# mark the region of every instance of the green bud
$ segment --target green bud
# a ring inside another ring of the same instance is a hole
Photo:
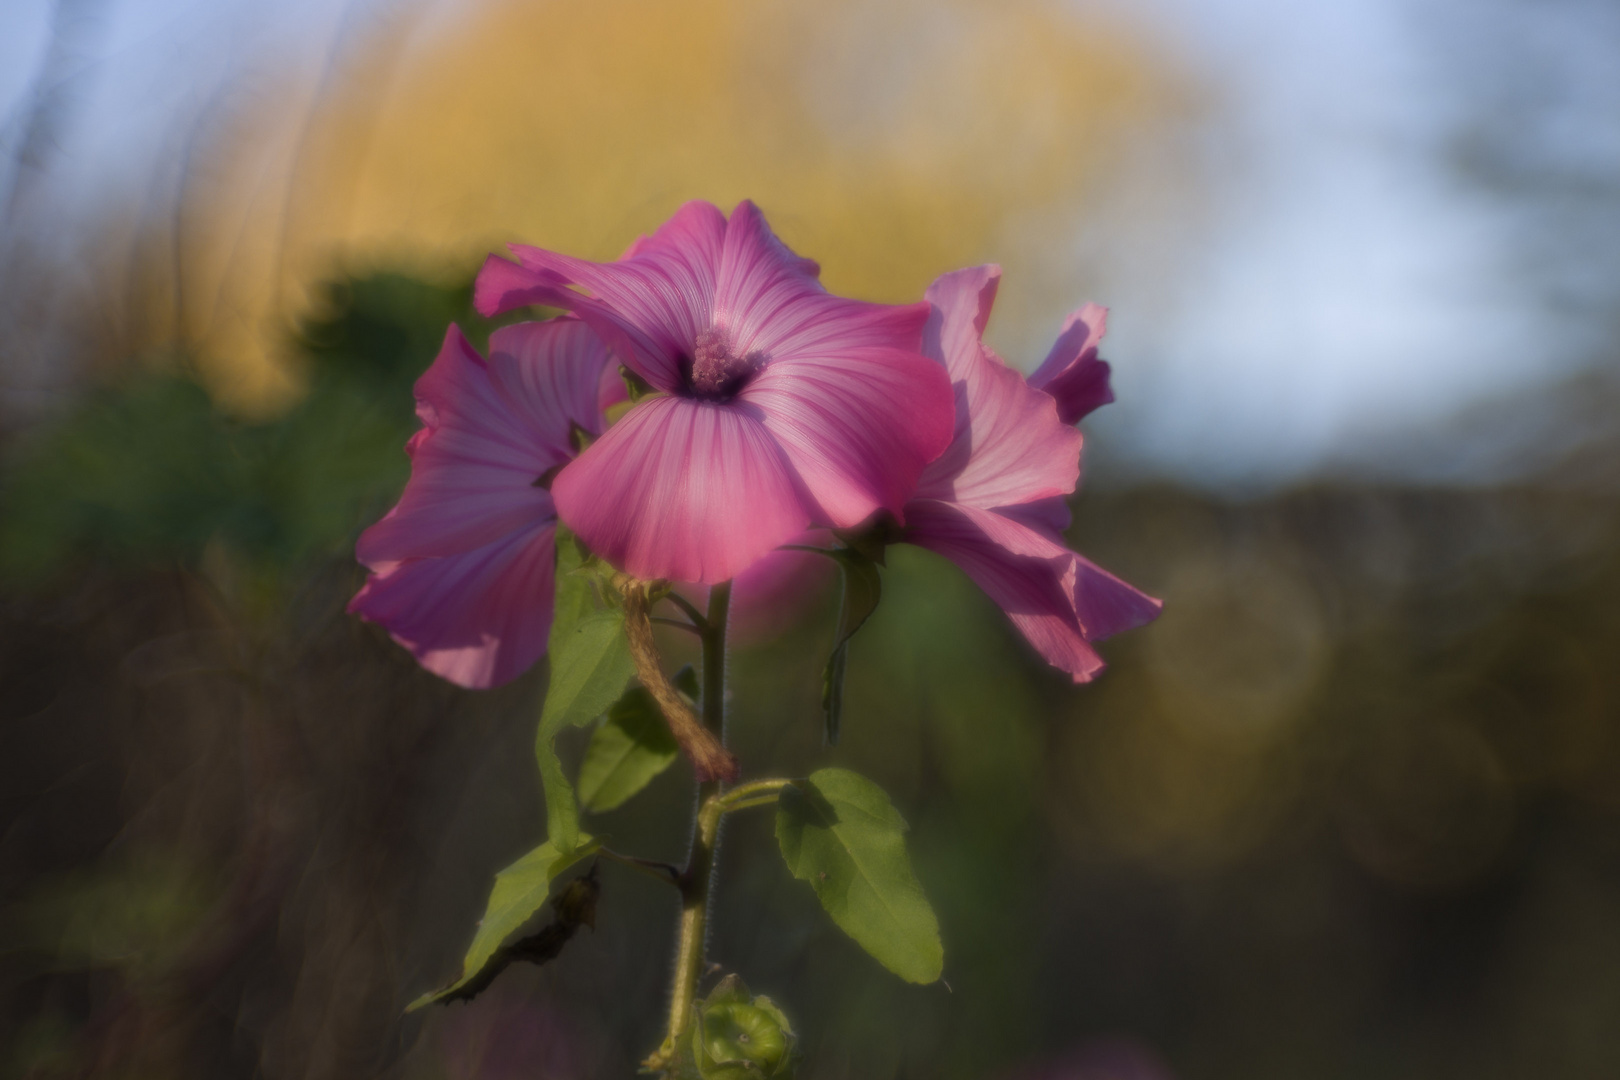
[[[739,977],[729,974],[695,1010],[691,1043],[697,1071],[702,1080],[792,1080],[794,1034],[784,1014],[767,996],[752,997]]]

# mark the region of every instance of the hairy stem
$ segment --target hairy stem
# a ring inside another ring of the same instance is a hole
[[[660,1049],[644,1063],[650,1068],[668,1070],[674,1065],[677,1041],[689,1025],[698,983],[703,971],[707,916],[720,820],[726,805],[719,778],[702,780],[698,790],[698,807],[690,856],[679,881],[682,897],[677,952],[666,1038]],[[723,746],[725,700],[725,648],[731,586],[729,582],[712,587],[703,636],[702,720],[705,727]]]
[[[662,669],[662,661],[653,638],[650,611],[649,583],[621,575],[618,583],[623,595],[626,633],[631,654],[641,683],[658,703],[674,737],[691,762],[699,780],[706,783],[718,779],[734,779],[738,771],[738,762],[724,747],[717,724],[709,719],[711,708],[706,681],[703,722],[694,715]],[[705,620],[699,632],[704,645],[705,677],[711,676],[711,656],[719,654],[721,683],[723,679],[724,622],[717,627],[710,618]],[[730,599],[728,583],[715,587],[713,595]],[[720,616],[724,619],[725,611],[723,603]],[[714,647],[714,640],[721,642],[719,648]]]

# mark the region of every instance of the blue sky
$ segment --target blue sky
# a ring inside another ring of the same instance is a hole
[[[1198,216],[1164,215],[1159,232],[1101,227],[1075,244],[1104,267],[1119,404],[1097,417],[1108,466],[1124,474],[1165,473],[1207,484],[1269,485],[1324,470],[1364,467],[1422,477],[1488,478],[1502,464],[1488,452],[1435,461],[1402,449],[1481,403],[1533,397],[1601,355],[1609,279],[1597,263],[1594,310],[1575,316],[1547,298],[1556,274],[1579,279],[1587,259],[1564,250],[1535,251],[1535,197],[1492,190],[1465,177],[1453,150],[1501,95],[1528,99],[1529,153],[1580,172],[1620,171],[1620,30],[1601,4],[1524,5],[1511,0],[1363,0],[1332,4],[1277,0],[1146,0],[1107,8],[1165,42],[1219,95],[1219,104],[1179,153],[1208,174],[1209,203]],[[86,216],[156,168],[180,117],[254,67],[318,66],[344,13],[337,4],[303,0],[272,6],[237,0],[78,0],[64,98],[72,107],[54,143],[52,213]],[[15,117],[45,52],[53,3],[10,0],[0,7],[0,108],[8,152],[20,133]],[[1599,200],[1587,213],[1614,212],[1616,203]],[[1548,88],[1519,93],[1526,79]]]

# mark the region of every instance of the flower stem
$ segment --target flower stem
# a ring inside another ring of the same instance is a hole
[[[720,819],[726,807],[719,780],[702,781],[698,790],[698,807],[689,861],[678,882],[682,896],[677,952],[666,1037],[660,1048],[643,1063],[650,1069],[669,1071],[674,1067],[678,1041],[689,1025],[698,983],[703,971],[707,916]],[[702,626],[703,660],[702,723],[724,744],[726,634],[731,588],[730,581],[711,588],[707,615]]]
[[[748,782],[727,790],[719,799],[723,813],[776,801],[781,791],[798,782],[792,779],[772,778]]]

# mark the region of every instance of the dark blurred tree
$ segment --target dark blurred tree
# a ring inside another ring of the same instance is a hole
[[[432,360],[450,322],[483,326],[470,307],[470,286],[436,286],[397,274],[380,273],[324,286],[315,313],[296,329],[308,390],[296,404],[275,419],[256,423],[221,414],[179,358],[157,373],[141,374],[93,392],[58,421],[24,439],[8,456],[0,496],[0,571],[13,581],[41,581],[86,558],[126,567],[175,561],[196,566],[212,544],[257,574],[279,575],[316,557],[336,554],[398,494],[409,469],[402,447],[416,426],[410,387]]]

